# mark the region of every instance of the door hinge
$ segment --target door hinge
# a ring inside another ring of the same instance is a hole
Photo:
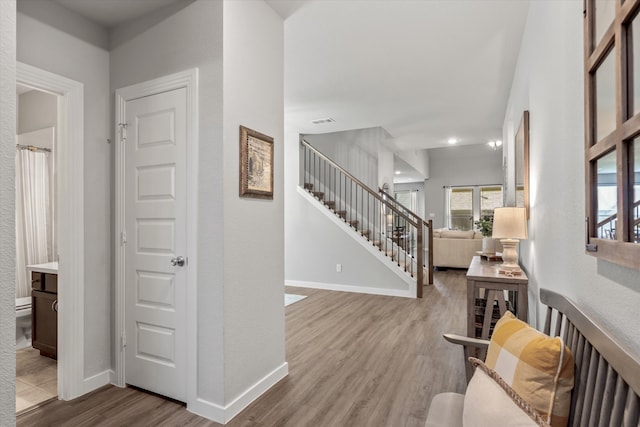
[[[125,348],[127,344],[126,339],[126,332],[123,331],[121,337],[121,348],[123,349]]]
[[[122,231],[121,234],[121,245],[124,246],[126,244],[127,240],[126,235],[126,231]]]

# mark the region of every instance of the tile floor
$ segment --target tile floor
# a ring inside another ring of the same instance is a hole
[[[16,413],[20,412],[57,396],[57,364],[56,360],[46,357],[40,355],[38,350],[33,348],[26,348],[16,352]]]

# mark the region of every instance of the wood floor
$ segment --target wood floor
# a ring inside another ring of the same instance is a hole
[[[464,374],[461,349],[445,342],[441,337],[443,332],[465,333],[466,310],[465,306],[466,282],[464,269],[435,272],[435,285],[425,287],[424,299],[418,300],[287,287],[286,292],[309,297],[286,307],[288,377],[281,381],[227,424],[232,427],[301,426],[423,426],[431,396],[443,391],[464,391]],[[186,411],[185,406],[131,388],[123,389],[109,386],[70,402],[57,401],[18,417],[17,426],[220,426]]]

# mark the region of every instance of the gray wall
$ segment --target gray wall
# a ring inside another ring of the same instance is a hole
[[[408,285],[391,270],[370,253],[348,233],[356,234],[353,230],[345,231],[318,209],[326,209],[314,201],[307,200],[295,190],[287,193],[287,212],[296,209],[287,217],[286,264],[285,278],[289,282],[305,282],[316,283],[312,286],[337,285],[384,289],[395,291],[408,291]],[[341,264],[342,272],[336,271],[336,264]]]
[[[583,22],[582,2],[558,1],[549,2],[531,2],[516,72],[504,124],[504,140],[512,143],[513,129],[517,127],[524,109],[530,110],[531,124],[530,136],[531,204],[528,226],[529,239],[520,243],[521,262],[529,275],[529,298],[533,313],[538,309],[538,326],[542,326],[541,308],[536,305],[539,288],[548,288],[565,294],[576,301],[597,319],[625,345],[640,355],[640,329],[636,327],[640,322],[640,273],[636,270],[627,269],[587,255],[584,248],[585,178],[584,157]]]
[[[19,96],[18,107],[17,133],[20,134],[45,128],[57,126],[57,96],[36,90],[32,90]]]
[[[107,51],[77,38],[58,28],[73,27],[76,23],[100,36],[104,30],[96,25],[90,26],[82,18],[64,13],[65,20],[55,21],[55,15],[50,13],[48,25],[22,13],[23,8],[30,10],[31,1],[21,0],[18,5],[17,28],[17,60],[71,79],[84,84],[84,163],[85,281],[82,285],[85,290],[85,303],[84,312],[85,320],[84,373],[86,378],[108,371],[111,367],[110,351],[111,347],[111,306],[110,302],[111,278],[111,205],[110,196],[112,175],[110,166],[111,146],[106,142],[109,135],[109,56]]]
[[[503,183],[502,150],[493,150],[486,145],[477,145],[457,146],[433,149],[429,150],[429,178],[425,183],[426,210],[425,215],[428,220],[431,213],[435,214],[434,219],[434,228],[444,227],[444,186],[460,186],[493,185]]]
[[[14,184],[16,119],[16,92],[15,88],[16,70],[16,0],[2,0],[0,4],[0,100],[0,171],[0,231],[0,385],[0,425],[9,427],[15,425],[15,265],[15,188]]]
[[[262,0],[242,1],[224,0],[224,130],[223,134],[224,154],[224,269],[225,397],[227,404],[285,363],[284,284],[284,68],[284,24],[282,18]],[[274,195],[272,201],[238,198],[239,159],[238,130],[241,124],[274,138]]]
[[[303,135],[304,139],[314,147],[372,189],[377,190],[378,180],[378,153],[379,147],[390,136],[383,128],[371,128],[321,134],[311,134]]]

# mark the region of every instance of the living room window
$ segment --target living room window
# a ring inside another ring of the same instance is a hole
[[[475,221],[485,216],[493,216],[493,210],[497,207],[503,206],[503,187],[500,185],[492,185],[488,186],[477,186],[445,187],[445,194],[446,206],[445,210],[446,224],[447,228],[459,230],[473,230]]]
[[[495,208],[503,206],[503,190],[502,186],[489,186],[485,187],[480,187],[480,218],[487,216],[493,217],[493,213]]]
[[[473,230],[473,187],[454,187],[448,189],[449,198],[448,209],[448,228],[462,230]]]
[[[640,269],[640,16],[640,0],[585,0],[585,148],[586,188],[586,253],[632,268]]]

